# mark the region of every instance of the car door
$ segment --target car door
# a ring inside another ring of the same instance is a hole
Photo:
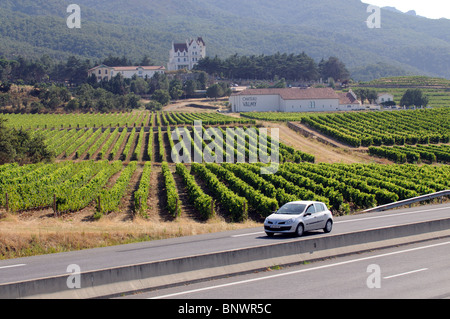
[[[314,203],[315,207],[316,213],[315,211],[316,219],[315,217],[316,223],[314,224],[315,228],[316,229],[320,229],[324,228],[327,220],[326,219],[326,213],[324,205],[321,203]]]
[[[314,204],[310,204],[307,208],[304,215],[303,219],[305,226],[305,231],[315,229],[314,226],[316,219],[316,212]]]

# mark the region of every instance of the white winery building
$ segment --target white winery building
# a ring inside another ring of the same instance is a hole
[[[202,37],[198,37],[197,39],[189,39],[182,43],[172,43],[172,47],[170,51],[170,54],[168,66],[168,71],[175,71],[184,69],[188,70],[192,70],[199,60],[206,57],[206,45]]]
[[[123,67],[121,66],[115,67],[111,67],[104,65],[100,65],[93,68],[88,71],[88,76],[90,77],[95,74],[98,82],[104,80],[109,81],[118,74],[120,74],[125,78],[130,79],[135,75],[140,78],[151,78],[157,73],[163,74],[166,70],[164,66],[127,66]]]
[[[386,93],[379,93],[378,96],[376,103],[379,105],[386,102],[394,102],[394,96],[392,94]]]
[[[231,95],[229,100],[233,113],[248,112],[319,112],[332,111],[355,110],[362,109],[361,105],[356,96],[351,90],[347,93],[339,93],[330,88],[309,88],[305,89],[297,88],[280,88],[275,89],[247,89],[238,93]]]

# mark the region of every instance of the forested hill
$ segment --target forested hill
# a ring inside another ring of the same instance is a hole
[[[368,18],[367,5],[359,0],[184,0],[76,0],[82,10],[82,29],[69,29],[66,24],[68,5],[74,2],[70,0],[2,0],[0,11],[0,55],[10,58],[19,55],[27,57],[39,57],[46,53],[56,59],[65,59],[71,55],[97,60],[109,55],[126,56],[133,60],[138,60],[148,54],[156,63],[166,65],[172,41],[183,41],[186,37],[203,36],[207,44],[207,53],[211,56],[218,55],[223,58],[236,54],[245,55],[273,54],[277,52],[298,54],[304,52],[316,60],[336,56],[344,62],[356,79],[368,80],[382,76],[413,74],[421,74],[450,78],[450,19],[433,20],[404,14],[391,10],[381,10],[381,29],[369,29],[365,23]]]

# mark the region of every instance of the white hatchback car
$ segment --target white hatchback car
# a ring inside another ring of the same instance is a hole
[[[311,201],[298,201],[285,204],[276,212],[265,219],[264,225],[265,231],[268,236],[272,236],[276,233],[294,233],[300,237],[306,231],[322,229],[327,233],[331,232],[333,225],[333,218],[332,214],[325,204],[321,202]]]

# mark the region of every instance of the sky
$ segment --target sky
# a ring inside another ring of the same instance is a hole
[[[375,5],[381,7],[389,6],[394,7],[403,12],[406,12],[411,10],[415,10],[418,15],[433,19],[445,18],[450,19],[450,0],[363,0],[361,2]]]

